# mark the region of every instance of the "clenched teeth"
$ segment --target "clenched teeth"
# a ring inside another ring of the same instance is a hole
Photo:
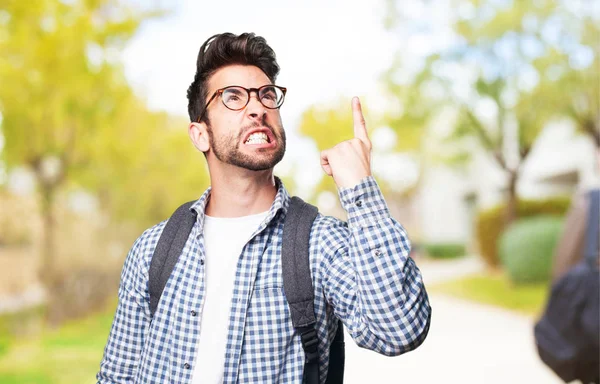
[[[267,134],[262,132],[258,132],[250,135],[245,143],[246,144],[265,144],[269,142]]]

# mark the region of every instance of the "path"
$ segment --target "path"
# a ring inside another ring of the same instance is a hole
[[[534,319],[506,310],[437,294],[429,296],[433,311],[430,332],[424,344],[416,350],[402,356],[389,358],[360,348],[346,334],[346,366],[345,375],[347,384],[382,383],[421,383],[500,384],[558,384],[562,383],[538,358],[532,334]],[[437,282],[475,272],[482,267],[475,257],[449,262],[434,263],[428,262],[418,263],[426,283]]]

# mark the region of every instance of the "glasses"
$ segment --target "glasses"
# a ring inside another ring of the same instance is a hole
[[[278,109],[283,103],[287,89],[286,88],[274,85],[265,85],[258,88],[249,88],[249,89],[239,86],[229,86],[216,90],[207,103],[198,121],[199,123],[204,116],[210,103],[218,96],[220,95],[223,103],[228,109],[236,111],[245,108],[249,102],[250,98],[251,92],[256,92],[258,99],[263,106],[269,109]]]

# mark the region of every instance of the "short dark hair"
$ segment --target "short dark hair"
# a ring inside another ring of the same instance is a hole
[[[200,48],[197,60],[195,77],[187,91],[189,117],[191,121],[197,121],[204,109],[208,91],[207,84],[210,77],[218,70],[223,67],[236,64],[256,66],[262,70],[273,84],[275,81],[280,69],[277,63],[275,53],[263,37],[257,36],[253,33],[245,33],[238,35],[230,33],[221,33],[213,36],[206,40]],[[208,122],[206,113],[203,120]]]

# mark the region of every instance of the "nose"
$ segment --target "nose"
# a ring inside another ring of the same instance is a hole
[[[257,92],[251,92],[249,101],[246,107],[247,112],[250,117],[254,119],[258,118],[262,119],[262,117],[266,114],[267,110],[262,104],[259,99]]]

